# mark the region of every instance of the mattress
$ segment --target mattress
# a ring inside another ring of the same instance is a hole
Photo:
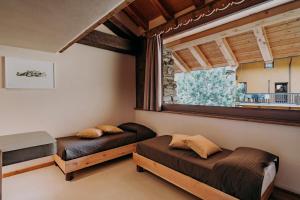
[[[84,139],[74,136],[72,136],[57,138],[57,155],[61,157],[65,161],[74,159],[93,154],[104,151],[123,146],[127,145],[155,137],[156,133],[152,130],[145,126],[137,123],[127,122],[129,123],[124,123],[118,126],[120,128],[125,132],[119,133],[110,134],[105,132],[104,135],[98,138],[92,139]]]
[[[198,155],[192,151],[186,150],[172,149],[168,146],[172,138],[169,134],[164,136],[162,136],[138,143],[137,148],[137,153],[152,160],[161,164],[191,177],[202,182],[212,186],[216,183],[216,178],[213,172],[213,168],[216,163],[222,159],[226,157],[232,153],[232,151],[227,149],[222,149],[223,151],[215,154],[211,156],[207,160],[203,159],[199,159]],[[261,192],[262,195],[274,179],[276,174],[276,167],[274,162],[271,162],[264,170],[264,177]]]
[[[137,142],[137,134],[134,132],[121,132],[123,133],[111,134],[106,134],[98,138],[94,139],[83,139],[75,136],[71,136],[59,138],[57,138],[57,155],[61,157],[62,159],[66,161],[78,158],[96,153],[107,150],[134,143]]]

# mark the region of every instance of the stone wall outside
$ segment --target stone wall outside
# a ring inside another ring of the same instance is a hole
[[[172,55],[172,50],[164,48],[163,51],[163,82],[163,103],[169,104],[173,104],[177,102],[176,89],[175,73],[175,69],[174,62]]]

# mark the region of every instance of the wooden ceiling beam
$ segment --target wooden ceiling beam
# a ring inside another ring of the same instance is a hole
[[[93,24],[84,31],[78,36],[63,47],[59,52],[60,53],[64,52],[64,51],[72,45],[80,40],[86,36],[91,32],[110,18],[117,13],[118,13],[123,9],[128,6],[128,5],[134,1],[135,0],[126,0],[124,1],[114,9],[112,10],[106,15]]]
[[[190,51],[193,56],[201,66],[202,67],[205,69],[213,68],[212,67],[212,65],[211,65],[206,57],[200,49],[199,47],[195,46],[193,47],[189,47],[189,49]]]
[[[176,51],[188,48],[192,46],[199,45],[213,41],[217,39],[221,39],[227,37],[229,37],[243,33],[251,31],[258,26],[263,26],[263,27],[282,22],[291,20],[300,17],[300,1],[296,1],[291,4],[279,7],[279,8],[272,9],[267,12],[263,12],[249,17],[220,26],[197,34],[189,40],[187,41],[183,39],[178,40],[178,43],[171,42],[170,44],[165,44],[166,48],[170,48],[174,51]]]
[[[190,72],[191,70],[190,68],[183,60],[176,52],[173,52],[173,57],[175,65],[183,72]]]
[[[180,18],[179,17],[191,12],[195,10],[196,8],[196,6],[194,5],[192,5],[174,14],[175,19],[176,18]]]
[[[116,20],[118,20],[121,24],[128,29],[137,36],[140,36],[144,34],[145,30],[143,28],[136,25],[124,12],[120,12],[118,13],[114,16]]]
[[[139,12],[133,7],[129,6],[125,8],[124,11],[131,19],[133,21],[137,24],[135,25],[142,26],[144,30],[148,30],[149,28],[147,20],[139,14]]]
[[[115,18],[111,18],[111,19],[106,21],[104,24],[108,29],[109,29],[115,34],[120,37],[127,39],[132,39],[132,40],[136,38],[137,36],[135,35],[131,32],[125,27],[120,23],[117,21],[113,19]]]
[[[159,16],[154,19],[149,21],[149,29],[155,28],[156,27],[166,22],[167,22],[165,18],[161,15]]]
[[[233,52],[225,38],[221,38],[223,39],[219,39],[215,40],[219,48],[228,64],[228,65],[236,67],[240,66],[239,65],[239,64],[234,53]]]
[[[136,51],[135,46],[136,46],[134,42],[120,37],[105,33],[98,31],[92,31],[92,32],[77,42],[77,43],[86,45],[98,48],[104,49],[121,53],[135,55]]]
[[[174,18],[175,19],[191,11],[196,9],[197,8],[193,5],[189,7],[176,13],[172,14],[172,17],[170,19],[167,17],[163,15],[161,15],[157,17],[156,18],[149,21],[149,30],[154,29],[154,28],[159,26],[165,23]]]
[[[163,17],[167,20],[171,20],[173,17],[173,13],[169,10],[163,6],[159,0],[150,0],[150,1],[154,7],[158,10],[159,10]]]
[[[262,26],[258,26],[254,28],[253,31],[257,41],[258,45],[259,48],[264,61],[267,62],[273,62],[273,58],[272,51],[269,44],[264,28]]]
[[[178,33],[204,24],[209,22],[240,11],[256,5],[268,1],[266,0],[253,0],[249,1],[245,1],[239,4],[232,4],[231,7],[223,11],[219,11],[214,14],[204,17],[196,21],[192,22],[185,26],[182,26],[176,29],[171,30],[166,33],[162,34],[163,39],[164,38],[169,37]],[[219,0],[217,1],[213,1],[209,3],[202,7],[200,7],[175,19],[170,20],[166,23],[159,26],[149,31],[147,34],[148,37],[152,37],[152,36],[165,30],[167,30],[171,27],[175,27],[180,23],[184,23],[189,20],[204,13],[207,13],[214,9],[221,8],[228,4],[229,3],[233,1],[231,0]]]

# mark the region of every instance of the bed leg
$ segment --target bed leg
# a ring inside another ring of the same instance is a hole
[[[138,173],[139,172],[144,172],[144,168],[142,168],[142,167],[137,165],[136,169]]]
[[[65,180],[67,181],[71,181],[74,177],[73,172],[69,172],[71,173],[66,173],[65,176]]]

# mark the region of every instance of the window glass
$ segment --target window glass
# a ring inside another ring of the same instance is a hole
[[[238,66],[213,66],[209,68],[202,67],[198,62],[198,64],[189,60],[183,60],[188,52],[183,52],[181,58],[177,57],[181,55],[174,56],[174,52],[170,49],[164,49],[163,58],[163,104],[170,104],[201,105],[207,106],[240,107],[282,109],[291,109],[300,110],[300,57],[275,59],[273,68],[265,69],[265,62],[259,62],[243,63]]]

